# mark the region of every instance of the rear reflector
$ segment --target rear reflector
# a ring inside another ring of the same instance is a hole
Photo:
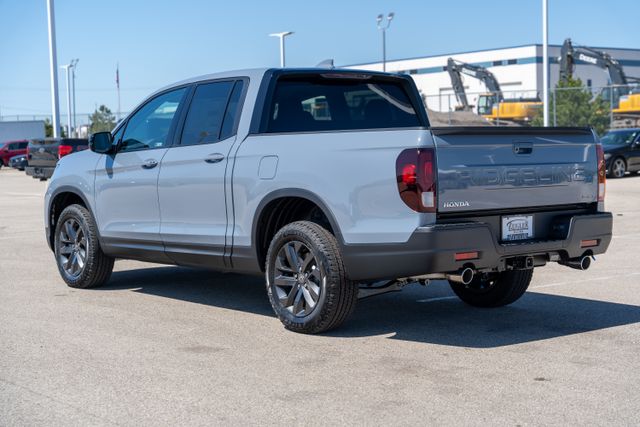
[[[580,247],[581,245],[581,248],[593,247],[598,245],[599,241],[597,239],[593,239],[591,240],[581,240]]]
[[[454,257],[456,261],[469,260],[473,259],[477,259],[479,256],[478,252],[463,252],[461,253],[455,253]]]

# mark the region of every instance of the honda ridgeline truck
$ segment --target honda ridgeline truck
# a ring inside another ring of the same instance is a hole
[[[586,271],[594,255],[604,253],[611,241],[612,215],[604,211],[605,167],[602,149],[594,132],[587,128],[432,128],[416,87],[408,76],[372,72],[320,69],[263,69],[207,75],[178,83],[152,94],[110,133],[93,134],[89,150],[63,157],[54,172],[45,198],[46,237],[65,283],[74,288],[93,288],[108,282],[116,257],[264,275],[270,304],[284,325],[295,332],[318,333],[338,326],[352,313],[358,297],[394,290],[409,282],[446,279],[463,302],[480,307],[498,307],[515,302],[527,290],[534,269],[551,262]]]

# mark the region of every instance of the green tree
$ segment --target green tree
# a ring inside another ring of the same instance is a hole
[[[550,96],[549,112],[551,125],[553,122],[554,106],[556,118],[555,123],[558,126],[591,126],[600,134],[604,133],[609,127],[609,113],[610,111],[609,102],[602,99],[600,94],[593,99],[592,93],[585,87],[580,79],[569,79],[566,81],[561,81],[556,85],[555,96]],[[543,125],[543,113],[541,108],[532,121],[532,125],[537,126]]]
[[[110,109],[104,105],[100,105],[90,116],[89,118],[90,124],[90,133],[102,132],[106,131],[110,131],[116,126],[115,117],[112,113]]]
[[[45,137],[53,137],[53,126],[50,119],[49,118],[45,118],[44,124],[45,128]],[[66,133],[64,127],[60,126],[60,133],[61,137],[66,137]]]

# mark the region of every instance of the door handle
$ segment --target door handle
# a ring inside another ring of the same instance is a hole
[[[215,153],[210,155],[203,160],[206,161],[204,162],[214,164],[212,163],[217,163],[221,162],[224,158],[225,157],[223,154],[219,153]]]
[[[151,169],[157,166],[158,164],[158,162],[154,159],[146,159],[142,165],[142,168],[147,169]]]

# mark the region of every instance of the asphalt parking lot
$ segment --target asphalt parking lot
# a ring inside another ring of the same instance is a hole
[[[614,212],[614,238],[608,253],[599,257],[587,273],[553,265],[536,270],[530,292],[511,307],[491,310],[472,309],[457,300],[444,282],[435,282],[428,287],[412,286],[401,292],[360,301],[354,317],[340,330],[321,336],[303,336],[286,331],[273,315],[260,278],[119,260],[109,285],[99,290],[72,290],[60,278],[43,234],[43,195],[47,184],[4,168],[0,172],[0,425],[81,425],[348,424],[561,425],[591,424],[640,425],[640,265],[640,175],[608,181],[607,208]]]

